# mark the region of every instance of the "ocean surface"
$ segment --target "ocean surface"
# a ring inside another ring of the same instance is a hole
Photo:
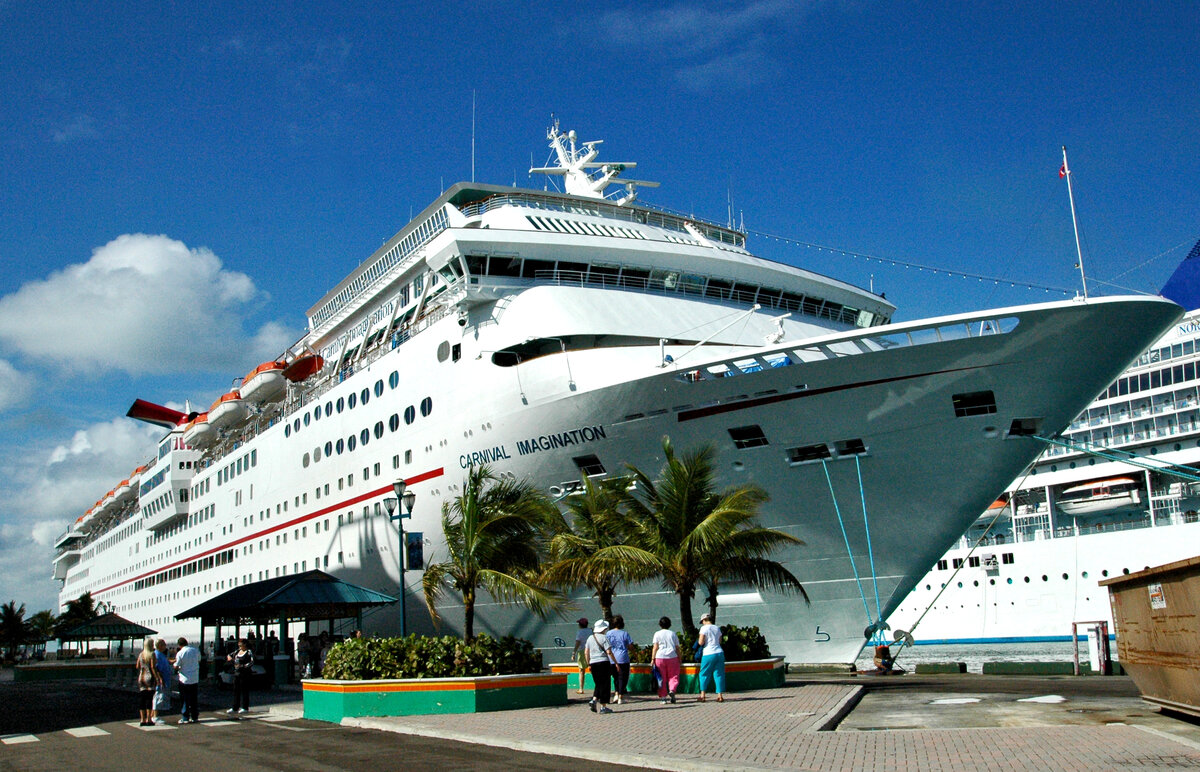
[[[910,672],[920,663],[943,662],[966,662],[968,672],[981,673],[984,662],[1034,661],[1039,662],[1072,662],[1074,649],[1070,641],[1040,643],[954,644],[935,644],[907,647],[897,653],[897,648],[893,645],[892,650],[898,666]],[[855,664],[859,670],[873,669],[873,649],[869,647],[863,650]],[[1079,641],[1080,663],[1087,663],[1089,655],[1087,641]],[[1110,647],[1111,655],[1116,659],[1116,647],[1114,642]]]

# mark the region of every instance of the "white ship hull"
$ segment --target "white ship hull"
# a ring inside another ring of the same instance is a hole
[[[1055,446],[1024,475],[1010,483],[1004,510],[989,510],[930,570],[888,620],[894,629],[912,630],[918,644],[1063,641],[1071,639],[1072,623],[1081,623],[1078,635],[1089,622],[1104,621],[1115,631],[1107,590],[1097,585],[1100,580],[1195,556],[1200,550],[1200,487],[1195,480],[1200,471],[1199,367],[1200,312],[1193,311],[1160,340],[1073,422],[1064,436],[1073,447]],[[1077,492],[1090,486],[1100,492],[1119,486],[1123,491],[1080,499]],[[1095,456],[1075,450],[1091,443],[1105,455]],[[1136,464],[1115,459],[1127,452]]]

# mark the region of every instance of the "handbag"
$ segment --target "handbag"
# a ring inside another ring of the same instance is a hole
[[[660,670],[657,665],[653,665],[651,672],[654,683],[656,688],[660,687],[663,679],[662,674]]]

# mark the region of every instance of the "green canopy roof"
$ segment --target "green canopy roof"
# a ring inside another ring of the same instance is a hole
[[[157,633],[157,631],[130,621],[114,613],[107,613],[72,628],[58,637],[65,641],[72,640],[120,640],[146,637]]]
[[[398,601],[395,597],[345,582],[325,572],[316,570],[290,576],[274,578],[239,586],[225,592],[177,615],[175,619],[200,618],[204,625],[246,622],[275,622],[281,619],[290,620],[335,619],[356,616],[365,607],[389,604]]]

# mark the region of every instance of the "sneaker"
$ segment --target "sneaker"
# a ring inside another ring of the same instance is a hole
[[[160,718],[156,718],[153,722],[153,726],[165,726],[166,722]]]
[[[237,712],[235,709],[231,708],[226,710],[226,714],[233,714]]]
[[[676,696],[674,692],[669,693],[669,700],[671,704],[675,704],[676,700]]]
[[[593,713],[597,712],[597,707],[595,699],[594,699],[589,702],[589,708]]]
[[[242,708],[237,711],[240,714],[245,714],[249,712],[246,708]]]
[[[664,698],[660,700],[660,702],[665,705],[668,704],[668,699]]]
[[[602,707],[599,711],[600,714],[610,714],[615,712],[611,709],[605,706],[606,707]]]
[[[178,725],[184,725],[190,723],[190,719],[185,718],[181,718],[178,722]]]

